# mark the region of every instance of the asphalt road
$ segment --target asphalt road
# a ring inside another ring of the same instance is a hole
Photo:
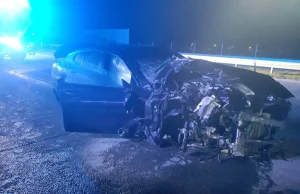
[[[230,193],[273,193],[277,191],[284,193],[300,193],[300,161],[297,157],[300,153],[300,114],[300,82],[278,80],[291,90],[298,99],[292,99],[293,107],[292,113],[287,120],[287,127],[286,132],[287,140],[281,148],[285,151],[285,160],[281,158],[267,162],[260,162],[237,158],[228,160],[223,163],[218,163],[215,159],[203,160],[209,157],[205,151],[196,157],[181,153],[174,148],[160,149],[146,142],[132,141],[111,136],[105,136],[97,134],[67,133],[63,131],[61,111],[53,96],[50,81],[50,68],[53,60],[50,54],[46,52],[40,52],[35,56],[31,56],[22,64],[12,64],[7,61],[0,66],[0,193],[173,193],[205,193],[209,194]]]

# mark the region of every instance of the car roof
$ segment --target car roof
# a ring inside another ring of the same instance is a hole
[[[97,45],[84,43],[81,43],[77,44],[67,44],[62,46],[58,48],[54,54],[55,58],[63,58],[67,56],[69,54],[75,51],[94,50],[100,50],[105,52],[109,52],[120,56],[122,58],[130,59],[132,58],[141,57],[145,54],[158,55],[170,54],[173,53],[170,49],[162,47],[157,46],[128,44],[117,44]]]

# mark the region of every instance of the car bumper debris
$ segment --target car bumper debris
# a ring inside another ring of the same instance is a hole
[[[207,66],[205,62],[201,62],[188,59],[177,59],[169,63],[170,68],[163,68],[156,72],[156,76],[151,81],[153,84],[152,90],[146,89],[149,94],[146,98],[138,93],[133,89],[128,92],[128,97],[125,103],[125,109],[130,116],[130,120],[120,133],[125,137],[137,137],[150,140],[161,147],[170,146],[176,146],[181,150],[185,151],[197,147],[197,149],[210,148],[218,154],[225,154],[237,156],[249,156],[268,152],[273,143],[277,141],[275,137],[277,132],[284,129],[284,120],[288,115],[291,108],[291,103],[287,100],[293,95],[277,82],[271,78],[267,77],[262,77],[255,73],[246,70],[233,75],[231,70],[226,67],[216,66]],[[269,83],[252,84],[259,79],[263,79]],[[245,76],[252,77],[253,80],[245,80]],[[265,84],[267,89],[263,88],[262,84]]]

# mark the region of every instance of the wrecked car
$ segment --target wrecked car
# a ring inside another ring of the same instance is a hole
[[[272,145],[277,139],[276,135],[278,131],[284,129],[284,121],[292,108],[289,99],[295,96],[279,83],[269,76],[247,70],[200,60],[192,60],[170,50],[157,47],[134,45],[121,45],[94,47],[84,45],[82,49],[68,47],[55,54],[57,59],[53,66],[52,73],[54,84],[54,93],[63,110],[65,131],[80,132],[118,133],[123,137],[147,139],[161,147],[168,146],[176,146],[181,150],[209,148],[219,153],[226,153],[232,155],[250,155],[267,152]]]

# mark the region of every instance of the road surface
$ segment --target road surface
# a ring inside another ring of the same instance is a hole
[[[297,157],[300,153],[300,118],[299,114],[300,106],[300,86],[299,82],[279,80],[294,93],[297,98],[292,100],[294,110],[287,120],[287,134],[288,140],[281,149],[285,149],[285,160],[281,159],[273,160],[266,163],[238,158],[232,159],[220,164],[214,158],[208,161],[203,159],[208,157],[206,151],[196,157],[184,154],[174,148],[160,149],[145,142],[132,141],[111,136],[106,136],[95,134],[66,133],[63,129],[61,111],[53,96],[50,81],[50,70],[53,59],[50,54],[43,52],[31,57],[22,64],[12,64],[6,61],[0,68],[0,180],[0,193],[173,193],[204,193],[208,194],[231,193],[273,193],[278,190],[284,193],[300,193],[300,161]]]

